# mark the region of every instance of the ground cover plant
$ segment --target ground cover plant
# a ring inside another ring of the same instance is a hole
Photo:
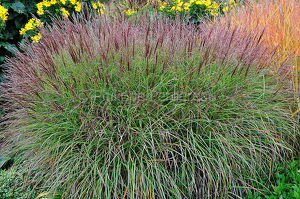
[[[14,167],[7,170],[0,170],[0,198],[3,199],[25,199],[23,198],[30,199],[61,199],[60,193],[59,192],[55,193],[51,193],[43,191],[43,188],[39,188],[33,191],[31,186],[27,186],[26,188],[22,187],[23,182],[24,178],[24,174],[20,173],[19,172],[18,166]]]
[[[25,190],[21,187],[23,186],[15,186],[18,185],[22,185],[22,181],[23,179],[22,175],[18,173],[15,169],[10,169],[12,170],[0,170],[0,198],[3,199],[9,199],[13,198],[13,199],[32,198],[36,198],[37,194],[35,193],[31,193],[31,189],[29,187]],[[28,196],[32,195],[31,196],[31,197]]]
[[[25,174],[24,187],[30,184],[35,188],[44,187],[51,193],[61,191],[64,198],[195,198],[232,198],[245,195],[245,189],[262,177],[270,175],[276,162],[293,153],[294,149],[298,147],[296,140],[299,126],[285,109],[289,106],[283,91],[272,91],[273,83],[271,78],[258,71],[264,63],[264,59],[272,59],[265,46],[261,45],[261,34],[244,36],[243,30],[231,27],[231,23],[210,26],[204,24],[198,28],[183,24],[179,20],[172,21],[142,15],[134,21],[123,16],[114,18],[103,14],[71,21],[67,18],[57,21],[47,30],[42,27],[40,31],[43,36],[39,42],[24,46],[24,53],[17,53],[16,58],[10,58],[7,63],[10,67],[6,74],[8,81],[1,86],[6,102],[4,107],[7,113],[4,132],[11,140],[10,151],[23,157],[21,174]]]
[[[299,159],[297,160],[292,160],[282,163],[275,173],[274,179],[274,183],[269,183],[267,178],[262,180],[260,185],[256,186],[258,187],[264,185],[264,187],[258,191],[249,194],[248,198],[254,199],[255,198],[264,199],[262,198],[271,199],[281,198],[286,199],[295,199],[300,198],[300,163]]]

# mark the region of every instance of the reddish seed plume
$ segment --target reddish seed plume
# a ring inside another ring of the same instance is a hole
[[[123,17],[111,18],[105,15],[94,15],[88,19],[55,20],[52,26],[46,29],[42,26],[41,31],[43,37],[38,44],[25,44],[24,53],[17,53],[16,58],[9,58],[6,63],[10,66],[6,74],[8,80],[2,86],[1,90],[4,94],[4,99],[8,101],[9,106],[4,107],[11,110],[17,107],[26,110],[28,103],[35,103],[35,99],[40,97],[46,86],[50,86],[54,94],[62,95],[62,89],[69,90],[73,97],[78,97],[73,85],[81,84],[88,90],[87,82],[93,82],[97,84],[104,81],[108,88],[111,84],[110,76],[105,69],[110,62],[120,62],[114,66],[124,72],[129,71],[133,74],[138,75],[132,64],[135,59],[143,59],[147,65],[147,76],[157,72],[165,73],[172,67],[180,67],[175,64],[187,60],[194,54],[199,54],[199,59],[191,73],[191,77],[196,72],[201,73],[204,66],[215,61],[220,68],[220,72],[225,69],[227,62],[233,62],[236,67],[231,75],[235,75],[238,71],[244,71],[246,76],[252,66],[265,68],[262,64],[267,59],[271,65],[273,59],[266,52],[266,47],[261,45],[262,32],[257,36],[245,33],[237,27],[233,27],[229,20],[227,24],[203,24],[198,27],[182,24],[177,18],[174,22],[164,19],[152,19],[146,15],[133,22]],[[60,75],[56,65],[59,59],[65,70],[77,64],[86,64],[86,70],[92,69],[93,74],[82,71],[80,78],[70,72],[71,82],[66,82]],[[49,105],[54,110],[64,111],[54,100]],[[71,58],[72,65],[67,57]],[[151,87],[155,86],[152,80]],[[126,82],[128,86],[132,82]],[[116,55],[121,55],[117,59]]]

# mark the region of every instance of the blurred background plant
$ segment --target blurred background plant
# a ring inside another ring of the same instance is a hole
[[[226,16],[231,18],[233,23],[246,30],[247,30],[248,34],[257,34],[264,29],[264,33],[262,36],[262,40],[265,45],[272,47],[270,53],[277,54],[278,60],[271,65],[270,72],[279,82],[286,82],[288,86],[280,89],[288,89],[292,87],[294,91],[295,98],[298,104],[296,108],[293,111],[292,115],[299,115],[300,111],[300,57],[300,28],[300,0],[276,0],[272,1],[266,0],[249,2],[249,6],[242,7]],[[291,62],[288,65],[282,64],[287,62]]]
[[[43,24],[47,24],[51,25],[53,17],[67,18],[72,15],[76,15],[80,14],[84,4],[95,9],[99,13],[103,14],[106,8],[102,1],[84,0],[78,1],[80,0],[44,0],[36,4],[37,9],[36,16],[38,19],[34,18],[30,19],[25,25],[26,26],[19,31],[19,34],[26,38],[31,38],[31,42],[37,42],[43,37],[38,31],[39,27]]]
[[[168,16],[173,17],[177,16],[181,16],[185,18],[190,22],[195,23],[193,24],[198,24],[205,19],[210,18],[216,17],[227,12],[231,9],[236,8],[237,4],[234,0],[230,0],[229,2],[225,1],[223,2],[219,1],[203,0],[182,0],[162,1],[158,0],[159,4],[160,4],[159,9],[162,12]]]
[[[8,9],[7,9],[0,4],[0,32],[1,32],[5,25],[5,23],[8,17]]]

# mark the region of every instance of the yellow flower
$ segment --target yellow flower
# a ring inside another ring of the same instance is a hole
[[[75,0],[70,0],[71,4],[74,5],[78,2]]]
[[[7,9],[1,5],[0,6],[0,17],[3,22],[5,22],[7,20],[8,16],[8,9]]]
[[[69,17],[70,13],[64,8],[59,9],[61,10],[63,16],[67,17],[65,18]]]
[[[43,6],[43,2],[41,2],[37,4],[36,5],[38,9],[37,14],[39,15],[43,15],[44,13]]]
[[[80,12],[81,10],[81,3],[79,2],[77,2],[75,7],[75,11]]]
[[[64,6],[66,4],[66,0],[60,0],[60,1]]]
[[[167,3],[163,1],[161,3],[160,9],[159,7],[160,10],[164,10]]]
[[[52,4],[51,5],[50,1],[46,1],[48,0],[42,2],[45,7],[50,7]]]
[[[52,0],[50,1],[51,5],[54,5],[58,2],[56,0]]]
[[[106,9],[104,5],[105,4],[100,3],[99,1],[98,3],[98,7],[101,8],[101,7],[105,10]]]
[[[179,5],[176,5],[172,6],[170,10],[173,11],[177,11],[181,12],[182,11],[182,7],[178,6]]]
[[[37,4],[36,5],[38,9],[42,9],[43,7],[43,2],[41,2]]]
[[[24,25],[26,26],[19,31],[20,35],[25,35],[27,31],[37,29],[39,27],[40,27],[41,24],[44,24],[38,19],[32,18]]]
[[[104,13],[103,9],[100,8],[96,11],[99,13],[104,14]]]
[[[40,10],[38,10],[37,13],[39,15],[43,15],[44,14],[44,10],[42,9]]]
[[[34,23],[35,19],[33,18],[29,20],[27,24],[25,24],[25,27],[24,27],[26,31],[34,29]]]
[[[135,13],[136,11],[133,9],[130,9],[123,11],[129,16]]]
[[[35,25],[36,27],[40,27],[41,23],[43,25],[45,24],[39,20],[41,19],[35,19]]]
[[[20,35],[25,35],[26,31],[26,29],[25,28],[21,28],[21,30],[19,32]]]
[[[190,4],[188,3],[184,3],[184,10],[188,11],[189,9],[190,11]]]
[[[95,9],[97,9],[97,3],[92,3],[92,7]]]
[[[211,13],[212,15],[217,16],[218,16],[219,6],[216,2],[213,2],[212,4],[207,7],[207,11]]]
[[[234,0],[230,0],[230,9],[235,8],[237,6],[237,2],[236,4]]]
[[[99,2],[94,2],[93,4],[92,2],[92,7],[96,10],[97,10],[98,13],[104,14],[104,11],[102,11],[106,9],[106,7],[104,6],[105,5]]]
[[[211,5],[212,4],[210,0],[206,0],[205,2],[204,0],[204,5],[208,6],[207,7]]]
[[[34,43],[38,43],[39,41],[42,37],[42,36],[39,32],[38,34],[32,37],[31,38],[33,42]]]

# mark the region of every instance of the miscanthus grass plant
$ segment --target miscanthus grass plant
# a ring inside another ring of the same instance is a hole
[[[24,180],[24,186],[44,187],[50,192],[61,191],[64,198],[231,198],[242,197],[245,189],[262,177],[272,174],[274,163],[283,159],[294,150],[297,137],[297,123],[293,121],[285,108],[289,107],[281,92],[272,91],[273,84],[271,79],[258,72],[257,68],[264,64],[263,59],[272,59],[260,43],[261,35],[249,35],[245,37],[238,28],[232,29],[230,23],[226,25],[204,25],[198,28],[182,24],[178,21],[171,21],[141,15],[138,21],[122,17],[114,18],[102,15],[81,19],[57,21],[47,30],[41,27],[42,40],[38,43],[24,45],[24,53],[17,53],[17,57],[8,59],[9,69],[6,74],[8,80],[2,87],[4,98],[8,102],[4,107],[7,113],[5,121],[6,129],[3,133],[11,139],[9,150],[22,157],[22,172],[27,176]]]

